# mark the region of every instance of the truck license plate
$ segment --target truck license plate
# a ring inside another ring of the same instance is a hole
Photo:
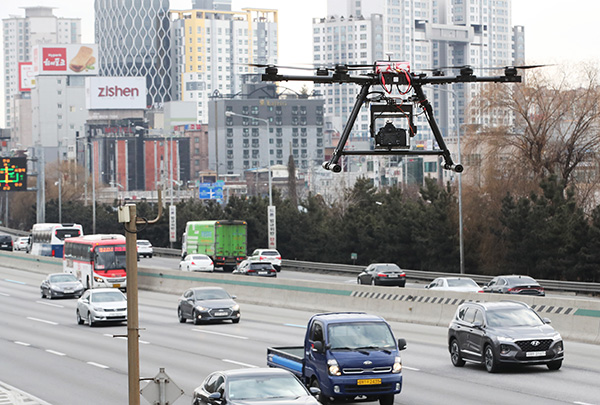
[[[120,288],[120,284],[113,284],[113,288]]]
[[[357,385],[376,385],[381,384],[381,379],[361,379],[357,380]]]

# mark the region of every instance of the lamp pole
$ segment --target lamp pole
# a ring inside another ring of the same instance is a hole
[[[459,244],[460,266],[460,274],[465,274],[464,259],[464,248],[463,225],[462,195],[462,172],[458,172],[458,192],[459,214]],[[460,134],[458,122],[459,109],[458,108],[458,97],[456,91],[437,87],[437,90],[444,91],[452,94],[454,101],[454,114],[455,132],[457,139],[457,144],[458,162],[462,162],[461,151]]]
[[[273,204],[272,197],[272,174],[270,160],[269,160],[267,165],[268,171],[269,204],[267,213],[268,239],[268,247],[271,249],[276,249],[276,209]],[[230,111],[226,111],[225,114],[228,117],[237,116],[264,122],[267,128],[267,136],[270,136],[270,122],[266,119],[256,117],[237,113]]]

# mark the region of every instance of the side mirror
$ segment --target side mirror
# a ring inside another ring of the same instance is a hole
[[[312,350],[321,353],[319,352],[323,352],[323,342],[321,341],[315,341],[312,346]]]
[[[236,295],[232,295],[231,298],[235,300],[237,297]]]
[[[428,285],[427,286],[426,284],[425,289],[429,289],[431,286],[431,284]]]
[[[473,327],[477,329],[482,329],[483,327],[483,323],[481,321],[477,321],[473,323]]]
[[[214,392],[208,396],[208,401],[211,402],[220,403],[222,399],[222,396],[220,392]]]
[[[309,390],[312,395],[316,397],[317,396],[321,393],[321,392],[320,388],[314,387],[310,387]]]
[[[406,349],[407,344],[406,339],[402,338],[399,338],[398,341],[398,350],[400,350],[401,351]]]
[[[548,318],[542,318],[543,322],[546,324],[551,324],[551,320]]]

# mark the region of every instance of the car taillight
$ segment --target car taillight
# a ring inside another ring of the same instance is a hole
[[[257,271],[253,269],[250,269],[246,272],[250,273],[254,273]]]
[[[55,250],[52,250],[51,252],[51,256],[54,257],[55,257]]]
[[[192,260],[191,265],[195,265],[195,261],[194,263]]]
[[[388,275],[383,273],[379,273],[378,275],[377,273],[377,277],[388,277]]]
[[[484,291],[482,290],[478,290],[477,293],[484,293]]]

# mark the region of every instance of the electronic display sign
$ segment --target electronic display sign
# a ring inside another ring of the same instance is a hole
[[[13,157],[11,158],[1,158],[0,167],[0,190],[5,191],[27,191],[27,157]]]

